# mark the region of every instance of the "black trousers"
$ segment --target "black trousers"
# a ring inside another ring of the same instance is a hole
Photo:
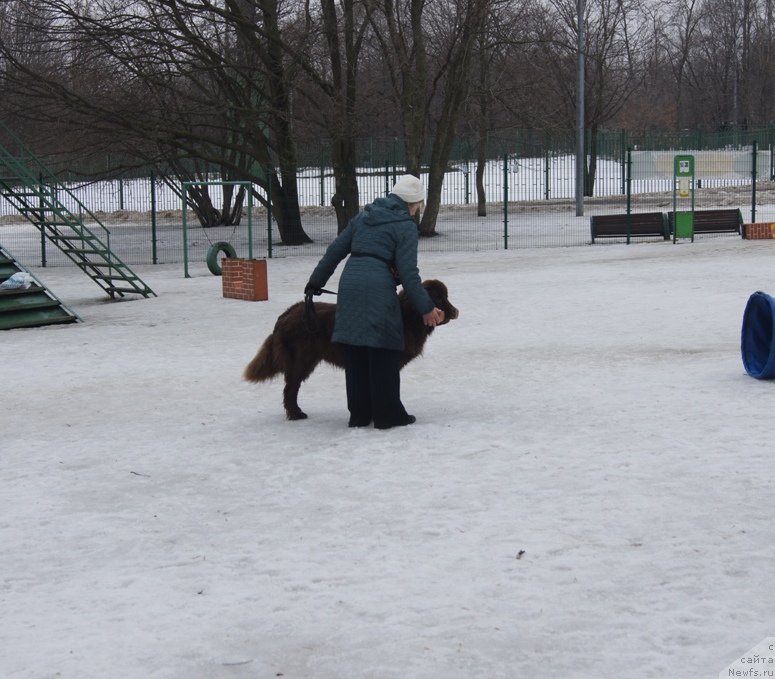
[[[350,413],[350,425],[355,426],[365,426],[373,420],[376,427],[394,426],[405,421],[408,415],[400,399],[400,360],[402,352],[388,349],[342,344],[345,356],[346,385],[348,409]]]

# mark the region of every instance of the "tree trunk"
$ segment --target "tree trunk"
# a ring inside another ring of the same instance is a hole
[[[487,217],[486,196],[484,182],[484,173],[487,161],[487,146],[488,142],[487,119],[487,104],[485,103],[486,97],[480,97],[480,119],[476,150],[477,154],[476,171],[476,178],[475,178],[477,197],[477,216],[482,217]]]
[[[438,163],[432,160],[429,168],[428,177],[428,185],[426,205],[421,218],[419,228],[421,237],[429,237],[437,235],[435,228],[441,204],[441,191],[443,183],[445,166]]]
[[[359,192],[356,176],[356,148],[354,140],[356,120],[357,69],[366,18],[356,19],[357,3],[352,0],[320,0],[322,11],[324,33],[329,52],[331,76],[331,84],[322,88],[331,99],[333,106],[333,120],[330,129],[332,140],[332,161],[335,184],[335,192],[331,199],[337,218],[337,230],[340,234],[360,209]]]
[[[438,101],[440,110],[435,122],[431,144],[431,159],[429,167],[426,208],[420,222],[420,235],[433,237],[440,206],[442,185],[462,104],[468,92],[468,70],[471,63],[474,43],[489,10],[489,0],[467,0],[461,3],[452,17],[448,17],[450,34],[441,60],[433,59],[438,68],[430,78],[426,41],[429,13],[425,0],[409,0],[397,9],[392,1],[384,0],[382,7],[386,21],[387,40],[381,40],[385,62],[392,65],[391,78],[399,103],[406,151],[406,171],[419,177],[427,127],[434,101]],[[444,88],[440,96],[436,93],[439,86]],[[381,29],[375,25],[378,34]]]
[[[487,162],[486,153],[486,144],[480,138],[476,170],[477,209],[477,216],[482,217],[487,217],[486,195],[484,183],[484,173]]]
[[[489,75],[490,69],[490,61],[486,49],[486,41],[483,36],[476,39],[479,73],[479,81],[477,85],[479,89],[476,99],[478,103],[478,116],[476,180],[477,204],[477,217],[487,217],[486,197],[484,183],[484,173],[487,160],[487,150],[490,109]]]
[[[337,232],[341,233],[350,221],[360,210],[355,160],[355,148],[351,139],[341,139],[334,142],[332,161],[335,179],[335,192],[331,199],[331,203],[335,209],[337,220]]]
[[[457,122],[466,92],[466,82],[463,76],[469,63],[467,53],[463,52],[450,65],[444,93],[443,103],[431,144],[432,148],[428,176],[428,193],[427,206],[420,223],[420,235],[425,236],[434,236],[437,218],[439,213],[442,187],[454,140]]]
[[[588,165],[585,162],[584,183],[584,196],[590,197],[594,195],[594,187],[596,174],[598,137],[598,128],[594,124],[590,129],[589,134]]]
[[[213,206],[208,187],[209,186],[203,185],[188,186],[188,197],[193,211],[197,217],[202,227],[211,227],[220,225],[222,222],[222,214]]]
[[[263,22],[268,38],[268,45],[265,57],[268,82],[267,92],[271,105],[272,129],[274,140],[274,147],[277,153],[281,186],[276,184],[278,180],[276,173],[272,179],[272,202],[283,245],[299,245],[313,241],[303,230],[298,199],[297,168],[296,151],[291,122],[291,108],[289,92],[288,73],[284,65],[284,55],[279,19],[277,0],[268,0],[262,4]]]
[[[235,198],[234,191],[235,185],[224,185],[223,188],[224,199],[222,213],[222,221],[224,225],[238,225],[241,220],[242,212],[246,191],[244,185],[239,187]]]
[[[303,229],[298,199],[298,192],[296,178],[296,167],[291,170],[286,169],[284,173],[282,169],[279,178],[273,173],[271,177],[271,191],[272,213],[276,222],[280,236],[282,245],[300,245],[313,242]],[[291,175],[286,173],[291,171]]]

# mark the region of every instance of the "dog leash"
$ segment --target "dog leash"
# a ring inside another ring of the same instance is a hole
[[[304,301],[304,315],[306,327],[309,332],[316,332],[318,328],[317,319],[313,298],[317,294],[325,293],[337,296],[337,293],[326,289],[319,289],[319,291],[306,293]]]

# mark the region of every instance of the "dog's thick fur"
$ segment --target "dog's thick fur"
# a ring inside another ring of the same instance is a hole
[[[344,356],[340,346],[331,342],[334,325],[336,304],[315,302],[316,322],[312,330],[305,319],[305,302],[297,302],[279,316],[273,331],[265,340],[257,354],[244,370],[244,379],[250,382],[260,382],[268,380],[282,373],[285,379],[283,402],[287,417],[290,421],[308,417],[298,406],[298,393],[302,382],[307,379],[321,360],[341,368],[344,367]],[[405,292],[401,291],[399,295],[403,318],[405,346],[401,367],[421,354],[426,341],[434,329],[424,325],[422,317],[413,309]],[[447,288],[440,280],[425,280],[423,285],[438,308],[444,312],[444,324],[458,317],[458,310],[449,302]]]

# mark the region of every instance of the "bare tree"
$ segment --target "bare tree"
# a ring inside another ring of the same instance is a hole
[[[392,0],[371,0],[370,13],[375,35],[380,43],[385,66],[389,73],[392,90],[401,117],[406,157],[407,171],[419,177],[425,144],[430,147],[428,174],[428,195],[426,207],[420,225],[420,233],[425,236],[435,235],[436,222],[440,205],[441,191],[461,110],[467,93],[468,76],[476,39],[483,28],[491,0],[409,0],[405,3],[397,3]]]
[[[747,129],[757,125],[765,125],[771,121],[771,103],[773,99],[773,1],[768,0],[705,0],[703,13],[698,28],[695,47],[691,59],[691,83],[695,117],[698,122],[720,129]]]
[[[306,109],[303,115],[312,122],[330,141],[335,187],[331,202],[336,212],[339,231],[343,230],[349,221],[360,209],[357,179],[356,135],[360,123],[357,110],[359,61],[369,26],[364,6],[361,0],[319,0],[319,5],[306,4],[302,31],[298,36],[286,36],[283,47],[299,69],[301,77],[307,80],[296,88],[300,98],[305,99]]]
[[[291,122],[285,55],[279,43],[280,18],[275,0],[257,3],[249,0],[229,0],[217,5],[205,0],[138,0],[129,8],[112,0],[94,0],[84,7],[62,0],[40,0],[19,3],[54,14],[58,20],[43,36],[40,51],[50,55],[66,48],[80,58],[60,59],[58,68],[42,70],[4,42],[0,51],[12,68],[4,74],[4,85],[18,92],[27,91],[38,104],[28,115],[55,120],[65,117],[102,135],[150,140],[164,153],[187,156],[223,166],[240,178],[270,187],[278,226],[283,242],[292,245],[310,241],[303,231],[298,203],[297,172]],[[121,98],[113,94],[120,87]]]
[[[736,127],[738,122],[738,93],[739,49],[741,37],[740,15],[737,0],[705,0],[703,15],[698,27],[695,47],[691,54],[688,83],[690,87],[693,114],[696,122],[708,126],[712,129],[728,129]]]
[[[492,133],[515,127],[530,127],[533,121],[525,114],[531,110],[531,105],[520,96],[520,92],[532,75],[518,68],[525,51],[534,44],[535,5],[527,0],[517,3],[507,1],[493,0],[483,30],[477,36],[474,48],[474,62],[469,75],[467,107],[468,121],[460,127],[473,139],[476,157],[475,180],[477,196],[477,216],[486,216],[487,208],[484,184],[485,167],[493,152],[489,142]]]
[[[428,176],[428,204],[419,226],[422,235],[435,235],[442,188],[456,134],[467,134],[475,151],[478,213],[487,213],[482,181],[485,159],[493,157],[492,140],[502,130],[528,128],[538,135],[571,136],[575,124],[577,0],[234,0],[6,0],[0,4],[0,112],[60,166],[65,158],[92,158],[100,153],[123,156],[123,168],[146,163],[173,166],[187,179],[200,180],[214,166],[224,178],[250,181],[270,189],[282,243],[305,244],[297,180],[300,161],[322,137],[329,143],[336,187],[332,200],[340,231],[361,206],[356,177],[360,136],[392,137],[394,150],[404,145],[407,171]],[[674,0],[657,5],[646,0],[586,0],[585,26],[587,150],[585,193],[591,196],[596,170],[598,137],[604,126],[613,124],[678,129],[693,125],[740,128],[768,123],[775,100],[773,46],[773,0]],[[239,221],[245,197],[232,187],[224,189],[222,208],[216,208],[209,191],[191,188],[189,196],[204,224]],[[317,160],[327,151],[314,147]]]
[[[752,56],[752,70],[755,76],[752,80],[751,89],[751,104],[755,113],[754,124],[761,125],[769,123],[772,119],[772,109],[775,104],[775,0],[762,0],[760,10],[757,16],[755,37],[751,52]]]
[[[652,35],[644,15],[642,0],[595,0],[585,4],[585,109],[587,164],[585,171],[584,194],[592,196],[596,172],[598,136],[601,127],[616,116],[642,81],[644,74],[642,60],[649,51],[649,41]],[[557,107],[548,111],[557,127],[570,131],[575,117],[576,99],[575,76],[578,23],[577,5],[575,0],[548,0],[553,11],[546,14],[534,66],[544,72],[546,89],[555,93],[547,99],[556,102]]]
[[[675,127],[679,130],[683,128],[687,117],[686,106],[686,88],[687,72],[691,67],[691,59],[692,51],[695,47],[695,37],[698,32],[698,28],[703,16],[703,10],[700,0],[675,0],[667,9],[668,24],[673,30],[666,30],[666,52],[674,80],[675,88],[676,111],[675,116]]]

